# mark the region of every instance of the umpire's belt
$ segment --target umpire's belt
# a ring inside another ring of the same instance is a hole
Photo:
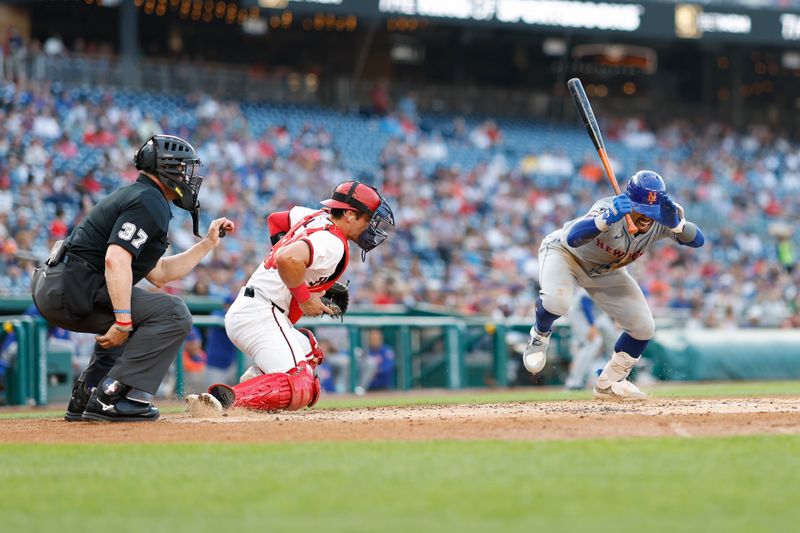
[[[254,287],[250,286],[246,286],[243,291],[243,295],[248,298],[255,298],[255,291]],[[272,305],[282,313],[286,314],[285,313],[284,309],[277,305],[269,299],[269,301]]]

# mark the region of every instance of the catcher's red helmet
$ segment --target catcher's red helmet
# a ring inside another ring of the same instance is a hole
[[[367,213],[370,217],[369,224],[363,231],[356,241],[362,250],[362,260],[366,259],[365,254],[383,242],[389,234],[381,225],[394,225],[393,213],[390,207],[374,187],[355,181],[347,181],[338,185],[332,194],[332,198],[321,202],[325,207],[357,211]]]
[[[357,181],[347,181],[337,185],[330,199],[320,202],[327,207],[365,212],[372,216],[381,204],[383,200],[375,188]]]

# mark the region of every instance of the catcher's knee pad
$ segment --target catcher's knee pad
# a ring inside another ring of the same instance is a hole
[[[313,332],[306,328],[296,328],[298,332],[305,334],[309,339],[311,347],[311,351],[306,356],[308,362],[313,367],[318,366],[324,359],[324,353],[313,333]]]
[[[305,362],[301,362],[298,366],[287,373],[265,374],[231,387],[224,385],[215,385],[209,388],[209,393],[219,400],[223,407],[242,407],[261,410],[297,410],[304,407],[312,407],[318,401],[321,389],[319,380],[314,374],[312,366]]]

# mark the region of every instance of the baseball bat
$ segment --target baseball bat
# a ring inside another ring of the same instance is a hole
[[[567,84],[572,97],[589,136],[593,143],[604,167],[607,176],[616,195],[621,195],[620,189],[606,151],[600,129],[590,103],[581,82],[578,78],[571,78]],[[635,234],[637,229],[629,213],[625,217],[629,234]]]

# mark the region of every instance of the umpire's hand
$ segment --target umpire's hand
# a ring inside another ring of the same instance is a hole
[[[116,328],[116,324],[112,324],[108,331],[104,335],[96,336],[96,340],[99,345],[104,348],[107,349],[120,346],[126,342],[127,342],[130,333],[121,331]]]
[[[209,226],[207,234],[205,238],[210,241],[215,248],[220,242],[221,238],[225,236],[227,233],[231,233],[235,231],[235,226],[234,222],[224,217],[213,220]]]

